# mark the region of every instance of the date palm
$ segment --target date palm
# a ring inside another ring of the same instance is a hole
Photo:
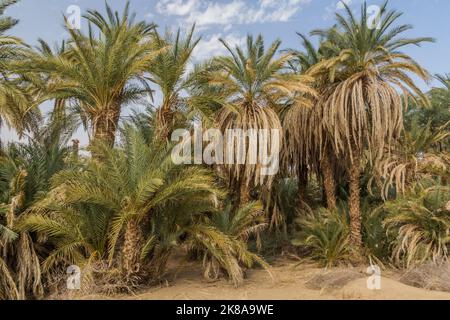
[[[106,4],[107,18],[97,11],[88,11],[84,17],[91,26],[87,35],[78,30],[74,30],[67,26],[67,30],[70,36],[65,53],[60,56],[48,56],[44,58],[35,58],[32,62],[31,71],[48,73],[54,79],[49,87],[50,96],[57,99],[72,99],[82,114],[88,120],[94,141],[101,141],[111,146],[114,144],[120,116],[123,107],[129,103],[136,101],[151,92],[145,75],[157,53],[151,40],[155,25],[144,22],[134,22],[134,16],[129,13],[129,3],[127,3],[121,16]]]
[[[288,53],[275,57],[282,41],[277,40],[266,50],[262,36],[258,36],[255,40],[250,34],[247,38],[246,51],[239,47],[232,49],[225,41],[221,40],[223,44],[229,52],[229,56],[218,57],[213,60],[208,76],[209,84],[221,97],[222,104],[221,109],[217,112],[216,121],[218,127],[224,134],[228,129],[255,130],[264,129],[269,131],[268,140],[269,147],[276,137],[271,130],[278,130],[280,140],[275,142],[281,146],[282,127],[277,111],[279,107],[289,99],[295,99],[302,93],[309,93],[314,94],[314,90],[309,86],[309,77],[288,72],[287,64],[292,55]],[[225,165],[223,169],[230,175],[230,183],[239,190],[239,205],[244,206],[249,200],[249,191],[251,186],[258,186],[266,183],[269,187],[274,176],[265,176],[260,174],[261,161],[257,161],[256,165],[250,164],[248,150],[246,145],[244,164],[233,164]],[[226,151],[228,146],[225,140],[224,147]]]
[[[417,118],[420,124],[426,126],[430,121],[431,129],[433,131],[438,129],[446,123],[450,117],[450,74],[445,75],[436,75],[435,77],[439,82],[441,86],[432,88],[428,94],[431,102],[431,107],[427,108],[427,107],[416,106],[407,114],[413,119]]]
[[[315,98],[306,96],[302,103],[295,103],[289,106],[283,117],[283,124],[287,141],[285,150],[284,159],[287,163],[286,165],[296,172],[299,182],[299,187],[300,201],[304,201],[305,191],[307,180],[308,170],[320,171],[322,176],[328,209],[333,211],[336,207],[336,187],[335,174],[336,168],[333,151],[330,144],[330,138],[324,126],[323,120],[323,109],[316,105],[320,102],[320,93],[324,91],[330,84],[329,79],[322,74],[318,74],[314,76],[314,86],[318,92],[319,96]],[[290,65],[294,72],[301,74],[308,74],[309,70],[321,62],[327,59],[326,53],[320,47],[316,49],[313,43],[304,35],[298,34],[302,41],[303,51],[289,49],[293,57]]]
[[[85,204],[98,205],[112,212],[112,216],[108,236],[108,255],[111,263],[116,257],[117,252],[121,252],[122,267],[125,277],[130,279],[144,271],[144,267],[141,263],[141,254],[145,244],[145,227],[162,212],[173,204],[178,203],[190,208],[190,204],[196,203],[196,207],[199,211],[206,203],[215,204],[215,197],[219,192],[214,187],[213,177],[201,168],[184,168],[176,166],[172,161],[169,148],[162,147],[158,144],[148,144],[146,138],[137,129],[129,128],[124,131],[122,142],[119,148],[111,149],[105,144],[96,146],[102,156],[102,162],[91,161],[83,172],[70,170],[60,173],[54,180],[55,185],[59,185],[63,193],[63,201],[68,205]]]
[[[184,37],[179,29],[175,35],[169,32],[162,36],[155,32],[155,47],[161,52],[155,59],[148,69],[151,82],[157,85],[161,92],[162,96],[162,101],[157,111],[156,120],[156,125],[157,137],[168,141],[170,133],[173,128],[181,110],[188,102],[188,97],[182,95],[191,85],[193,80],[193,76],[188,76],[187,73],[193,52],[200,40],[193,37],[194,33],[194,25],[189,32]]]
[[[403,37],[403,33],[411,29],[410,25],[394,25],[402,14],[396,11],[388,11],[386,2],[380,9],[380,26],[370,26],[365,3],[362,7],[359,21],[354,15],[349,7],[345,5],[346,15],[336,14],[337,26],[331,29],[314,31],[314,34],[319,35],[326,40],[324,45],[328,53],[335,56],[315,66],[315,71],[326,70],[332,83],[325,93],[322,105],[325,125],[329,134],[333,136],[332,144],[337,156],[347,159],[347,167],[349,178],[350,197],[349,202],[351,244],[356,253],[362,246],[361,226],[360,195],[361,162],[363,153],[367,151],[370,161],[379,161],[384,155],[385,147],[399,137],[403,127],[403,111],[407,104],[408,98],[427,100],[410,75],[413,74],[424,80],[430,79],[428,73],[409,56],[399,50],[409,45],[419,45],[424,42],[433,40],[429,38],[410,39]]]
[[[53,175],[64,168],[69,151],[67,143],[74,131],[75,127],[69,118],[64,121],[54,120],[47,123],[40,123],[36,133],[30,138],[27,144],[10,144],[0,158],[0,279],[0,296],[6,296],[13,299],[38,298],[42,297],[43,291],[40,262],[34,239],[30,233],[20,228],[20,222],[27,214],[28,210],[46,194],[50,188],[49,181]]]

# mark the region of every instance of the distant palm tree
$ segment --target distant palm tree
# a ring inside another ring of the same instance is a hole
[[[429,80],[429,74],[409,56],[398,50],[409,45],[419,45],[423,42],[434,40],[430,38],[410,39],[398,36],[413,27],[409,25],[394,26],[401,14],[395,11],[388,11],[386,2],[380,9],[380,26],[370,26],[365,4],[361,7],[361,19],[357,20],[349,7],[345,5],[346,16],[336,14],[337,26],[327,30],[319,30],[312,33],[325,39],[323,45],[328,55],[335,56],[318,64],[313,71],[326,70],[332,84],[326,91],[322,105],[325,125],[333,139],[333,147],[338,157],[346,158],[350,185],[350,197],[349,201],[351,246],[358,252],[362,245],[360,199],[361,160],[364,152],[367,151],[371,161],[379,161],[384,155],[385,147],[399,137],[403,127],[403,111],[407,104],[407,98],[428,100],[409,75],[409,72],[424,80]],[[403,100],[397,88],[405,95]]]
[[[275,57],[282,41],[277,40],[266,50],[262,36],[258,36],[255,41],[250,34],[247,38],[246,52],[239,47],[232,49],[225,41],[221,40],[230,55],[215,58],[207,76],[209,85],[216,88],[216,93],[222,96],[222,106],[216,117],[216,124],[224,134],[229,129],[255,130],[262,129],[269,129],[269,146],[274,137],[271,130],[279,130],[281,143],[282,127],[277,111],[279,107],[289,99],[294,99],[301,93],[315,94],[314,90],[309,86],[309,77],[288,72],[287,64],[292,54],[283,54],[279,57]],[[259,169],[261,163],[254,165],[249,164],[249,155],[247,154],[244,164],[228,165],[224,166],[225,171],[229,173],[231,183],[236,187],[239,195],[239,204],[244,207],[250,198],[249,190],[251,186],[256,186],[266,183],[269,187],[273,177],[260,175]],[[228,147],[225,141],[224,145],[225,151]]]
[[[435,130],[439,128],[447,122],[450,117],[450,74],[446,74],[444,75],[436,75],[435,77],[441,85],[440,87],[435,87],[430,90],[428,94],[431,102],[431,107],[423,107],[419,106],[411,109],[411,113],[407,113],[413,117],[417,113],[417,117],[420,124],[425,125],[431,121],[431,129]]]
[[[168,31],[164,36],[160,36],[156,31],[154,40],[156,49],[162,51],[155,59],[148,70],[151,75],[150,80],[158,86],[162,95],[162,101],[160,106],[157,111],[156,118],[157,133],[156,137],[164,140],[168,140],[171,131],[182,108],[188,104],[189,97],[181,95],[192,85],[193,77],[187,74],[193,52],[201,38],[194,39],[193,37],[195,26],[183,37],[180,30],[174,35]]]
[[[36,58],[31,61],[30,71],[49,73],[53,80],[48,89],[52,97],[56,99],[71,99],[77,104],[80,111],[88,120],[91,127],[93,140],[104,142],[111,146],[114,144],[122,107],[151,93],[145,74],[159,51],[154,49],[154,45],[151,41],[155,25],[144,22],[134,22],[134,17],[129,12],[128,1],[122,14],[115,12],[106,4],[107,18],[97,11],[89,11],[84,17],[96,30],[90,27],[88,35],[84,35],[81,31],[67,27],[70,37],[66,50],[61,56],[55,56],[49,55],[42,58]]]

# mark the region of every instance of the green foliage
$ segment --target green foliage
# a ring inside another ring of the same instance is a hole
[[[323,208],[321,208],[315,211],[297,219],[296,221],[298,225],[299,231],[292,243],[297,246],[303,247],[309,250],[312,258],[324,266],[330,267],[336,265],[345,260],[349,257],[349,225],[347,214],[341,210],[332,212]]]
[[[0,160],[0,225],[0,248],[3,253],[2,268],[5,281],[0,284],[0,291],[12,298],[24,299],[28,297],[40,298],[43,294],[43,289],[41,281],[41,267],[34,243],[35,239],[27,232],[20,227],[22,221],[26,218],[28,211],[50,191],[49,181],[53,175],[60,171],[68,165],[67,160],[70,150],[65,146],[74,129],[69,125],[70,119],[63,121],[52,121],[46,124],[42,123],[36,133],[29,140],[27,144],[10,144],[7,149],[3,150]]]
[[[202,223],[193,227],[191,232],[192,238],[191,246],[193,250],[198,251],[203,255],[203,259],[205,270],[205,276],[209,279],[215,279],[219,276],[221,271],[224,271],[237,287],[242,284],[244,277],[242,266],[250,269],[254,264],[258,264],[268,270],[268,266],[260,256],[251,252],[247,247],[247,242],[250,236],[254,236],[258,240],[260,234],[267,226],[261,204],[256,202],[252,202],[235,212],[230,204],[224,209],[213,214],[212,218],[208,218]]]
[[[386,203],[382,208],[388,213],[383,223],[388,233],[395,234],[395,239],[392,244],[393,246],[393,260],[397,265],[402,266],[409,267],[415,264],[430,261],[447,260],[450,246],[450,188],[443,186],[437,186],[426,188],[419,187],[404,197]]]
[[[228,54],[189,68],[193,53],[201,39],[194,37],[194,26],[186,33],[159,33],[154,24],[135,21],[127,3],[121,15],[106,4],[106,15],[90,9],[84,17],[90,25],[86,33],[68,28],[69,37],[54,51],[42,39],[37,50],[31,50],[21,40],[6,34],[18,21],[4,16],[4,11],[17,0],[0,0],[0,120],[28,138],[25,143],[14,143],[0,149],[0,299],[42,298],[54,278],[72,264],[80,265],[87,272],[103,268],[98,277],[87,279],[114,286],[155,283],[164,277],[173,250],[187,249],[203,260],[205,277],[212,280],[224,274],[237,286],[243,283],[246,269],[259,265],[270,272],[266,262],[250,249],[255,242],[258,250],[275,247],[280,239],[270,237],[283,231],[282,241],[289,239],[291,231],[298,231],[292,242],[320,264],[327,267],[339,265],[350,258],[350,230],[359,232],[359,219],[349,219],[349,206],[341,205],[334,212],[321,208],[324,184],[341,199],[363,195],[361,210],[363,254],[380,263],[390,261],[400,268],[429,261],[447,260],[450,246],[450,190],[448,186],[450,81],[448,75],[436,77],[443,84],[424,95],[411,78],[412,74],[427,81],[428,73],[412,58],[400,52],[405,46],[431,42],[430,38],[407,39],[400,35],[411,29],[409,25],[394,26],[402,13],[388,10],[387,3],[381,6],[381,28],[369,28],[365,3],[359,20],[345,4],[345,15],[336,14],[337,26],[311,33],[321,38],[317,48],[302,34],[303,51],[291,50],[279,52],[281,43],[278,39],[266,48],[263,36],[248,36],[246,46],[233,48],[222,40]],[[275,178],[259,174],[260,165],[202,166],[174,165],[171,156],[173,145],[168,142],[169,132],[178,127],[192,128],[200,116],[203,124],[221,129],[282,129],[287,139],[282,151],[283,169]],[[122,108],[154,93],[149,85],[156,85],[163,95],[160,106],[150,104],[145,112],[133,112],[128,122],[120,123]],[[90,145],[91,157],[80,157],[67,146],[80,121],[92,135]],[[44,123],[36,106],[45,101],[54,101],[54,110]],[[352,163],[355,155],[367,169],[359,182],[359,163]],[[353,192],[349,192],[348,173],[353,172]],[[323,169],[328,162],[329,172],[332,179],[325,179]],[[411,109],[404,116],[402,109],[408,99]],[[263,204],[248,201],[254,195],[260,196]],[[263,232],[271,242],[262,249]],[[228,190],[223,189],[223,176],[227,176]],[[237,197],[240,203],[230,203],[224,200]]]

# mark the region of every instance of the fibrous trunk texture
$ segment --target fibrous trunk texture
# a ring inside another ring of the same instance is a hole
[[[156,138],[160,140],[161,141],[165,142],[169,141],[172,129],[173,129],[174,116],[174,112],[171,110],[170,106],[166,102],[157,113],[156,132]]]
[[[325,153],[321,162],[321,168],[323,177],[325,194],[326,196],[327,206],[329,210],[336,210],[336,185],[333,167],[329,155]]]
[[[361,172],[360,163],[360,155],[359,151],[355,148],[352,152],[352,156],[353,160],[350,166],[349,171],[349,177],[350,183],[349,187],[350,195],[349,203],[350,223],[350,242],[352,249],[355,253],[359,253],[362,248],[361,219],[360,204],[360,176]]]
[[[249,203],[250,199],[250,189],[248,185],[244,182],[241,182],[239,194],[239,204],[240,208],[242,208],[246,206]]]
[[[100,142],[112,147],[114,146],[116,134],[116,131],[118,128],[120,113],[120,107],[118,104],[114,104],[109,108],[98,115],[93,121],[93,137],[95,142]]]
[[[125,235],[122,254],[123,256],[122,267],[125,274],[128,277],[139,274],[140,270],[140,256],[143,243],[143,236],[139,222],[135,219],[129,220],[126,226]]]

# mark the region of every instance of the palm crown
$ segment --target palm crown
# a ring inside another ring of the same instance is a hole
[[[85,114],[90,122],[94,139],[107,141],[111,146],[114,142],[122,106],[134,101],[151,92],[144,74],[157,54],[150,39],[155,25],[142,22],[134,22],[134,16],[130,16],[127,4],[122,17],[115,13],[107,6],[107,18],[103,17],[98,11],[88,11],[85,17],[89,24],[89,32],[86,36],[80,31],[66,27],[71,37],[66,52],[61,56],[41,58],[37,56],[32,62],[34,71],[46,72],[54,79],[49,86],[49,92],[52,97],[59,98],[71,98],[78,105],[80,110]]]

